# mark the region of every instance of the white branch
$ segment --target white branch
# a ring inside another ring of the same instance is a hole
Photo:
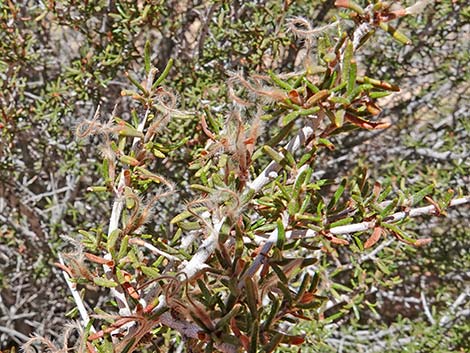
[[[88,313],[85,307],[82,299],[76,288],[76,284],[71,282],[71,278],[66,271],[62,271],[62,273],[73,297],[78,310],[82,319],[83,326],[85,327],[89,324],[90,320]],[[64,266],[65,264],[62,257],[60,253],[58,255],[59,262]],[[92,333],[96,332],[92,324],[90,330]]]
[[[181,320],[179,320],[172,316],[168,311],[159,316],[160,323],[164,325],[173,329],[177,331],[184,337],[188,337],[198,339],[199,337],[199,332],[202,332],[201,327],[195,324]],[[235,353],[238,351],[235,346],[225,343],[216,344],[216,348],[221,352],[228,353]]]
[[[181,261],[178,257],[174,256],[163,251],[148,243],[141,239],[135,238],[131,238],[130,240],[129,238],[129,243],[145,247],[146,248],[155,254],[158,255],[162,256],[166,258],[171,261],[177,261],[177,262]]]
[[[122,199],[122,195],[125,186],[125,182],[124,171],[121,171],[118,184],[116,191],[115,201],[114,201],[108,229],[108,238],[112,232],[119,228],[119,223],[123,207],[124,207],[124,200]],[[131,310],[126,297],[120,286],[115,288],[110,288],[110,292],[112,296],[116,299],[119,310],[119,314],[122,316],[131,316]],[[104,264],[103,267],[104,271],[108,278],[113,278],[112,268]],[[107,260],[112,260],[112,256],[109,252],[103,256]]]
[[[410,209],[408,212],[397,212],[385,218],[383,223],[393,223],[408,217],[416,217],[426,215],[431,215],[439,211],[433,205]],[[347,234],[364,231],[374,228],[376,224],[374,220],[364,222],[340,226],[329,229],[328,232],[334,235],[338,235]],[[286,238],[290,238],[294,239],[302,237],[303,238],[309,238],[316,237],[318,233],[310,229],[304,229],[300,230],[294,230],[286,232]],[[461,198],[455,199],[450,202],[449,207],[453,207],[468,203],[470,203],[470,196],[466,196]]]
[[[224,222],[226,218],[223,217],[219,220],[215,219],[214,224],[209,236],[203,242],[196,253],[193,256],[190,261],[186,263],[184,268],[181,272],[185,274],[189,279],[193,278],[198,272],[202,270],[206,267],[205,263],[208,258],[212,255],[215,249],[218,240],[218,236]]]
[[[281,165],[273,161],[259,174],[259,175],[255,180],[247,185],[248,190],[254,191],[255,193],[260,191],[263,187],[271,181],[270,174],[273,172],[277,173],[281,169]],[[309,126],[306,126],[299,130],[296,136],[290,140],[288,144],[284,147],[287,151],[292,152],[300,148],[304,143],[307,140],[312,136],[314,132],[313,127]],[[283,155],[282,152],[279,152],[280,155]]]
[[[427,302],[427,300],[425,294],[425,278],[423,275],[420,280],[420,284],[421,290],[420,297],[424,312],[430,324],[434,325],[435,323],[435,321],[431,313],[431,311]]]
[[[277,227],[271,234],[270,236],[259,252],[254,261],[241,278],[238,284],[238,288],[243,288],[245,284],[245,279],[248,277],[252,277],[258,270],[266,259],[270,250],[278,240],[279,236]],[[289,217],[287,212],[285,210],[281,216],[284,228],[287,227]]]

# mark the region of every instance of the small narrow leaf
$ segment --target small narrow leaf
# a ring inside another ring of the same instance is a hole
[[[269,76],[274,83],[281,88],[286,90],[290,92],[291,91],[293,91],[293,87],[288,83],[282,80],[271,71],[268,72]]]
[[[161,275],[159,271],[155,268],[153,267],[141,266],[140,268],[143,273],[147,276],[154,279],[160,277]]]
[[[115,248],[115,246],[121,232],[121,230],[119,229],[115,229],[115,230],[111,232],[112,233],[108,235],[107,242],[107,250],[112,254],[114,254]]]
[[[317,103],[323,100],[330,94],[329,90],[325,89],[316,93],[308,99],[304,106],[305,108],[309,108],[316,104]]]
[[[277,236],[276,245],[281,251],[283,248],[284,244],[286,240],[285,231],[284,226],[281,220],[278,219],[277,222]]]
[[[96,285],[103,287],[109,288],[113,288],[117,286],[118,284],[112,280],[107,279],[100,277],[94,277],[93,280]]]
[[[134,86],[140,90],[144,95],[148,93],[148,92],[133,76],[127,72],[126,71],[125,75],[131,82]]]
[[[125,155],[121,155],[119,159],[122,163],[132,166],[137,166],[141,163],[136,158],[129,156]]]
[[[347,179],[345,178],[343,178],[343,179],[338,187],[328,205],[328,210],[332,210],[335,207],[343,193],[345,189],[347,183]]]
[[[154,83],[152,86],[152,89],[154,89],[158,87],[168,75],[173,65],[173,61],[174,62],[172,58],[170,58],[163,72],[162,73]]]
[[[379,25],[382,29],[390,34],[397,41],[402,44],[408,45],[412,43],[412,42],[408,37],[391,25],[387,23],[381,22]]]
[[[350,72],[351,62],[353,54],[353,43],[348,39],[347,38],[346,46],[344,52],[344,54],[342,60],[343,60],[342,64],[341,81],[344,84],[348,84],[348,82],[350,78]]]
[[[258,317],[257,302],[257,295],[255,290],[255,286],[251,277],[249,277],[249,276],[245,278],[245,292],[247,300],[248,307],[250,311],[253,318],[255,319]]]
[[[367,249],[371,247],[376,244],[379,240],[383,232],[383,229],[380,227],[375,227],[372,234],[366,241],[364,244],[364,249]]]
[[[296,119],[300,114],[300,111],[294,111],[290,113],[289,113],[282,118],[281,123],[281,127],[285,127],[290,123]]]

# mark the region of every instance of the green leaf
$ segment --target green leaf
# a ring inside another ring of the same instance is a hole
[[[148,92],[133,76],[127,72],[125,74],[126,76],[136,88],[138,88],[145,96]]]
[[[117,286],[118,284],[112,280],[103,278],[101,277],[94,277],[93,280],[96,285],[103,287],[109,288],[113,288]]]
[[[282,118],[281,123],[281,127],[285,127],[295,120],[299,115],[300,117],[300,111],[294,111],[290,113],[289,113]]]
[[[327,208],[329,211],[333,209],[334,209],[343,193],[347,184],[347,180],[348,179],[344,178],[343,179],[335,192],[332,199],[330,201]]]
[[[251,313],[253,319],[255,319],[258,317],[257,300],[257,294],[255,290],[255,286],[251,277],[247,276],[245,279],[245,291],[247,302],[248,307]]]
[[[117,259],[118,261],[124,257],[127,253],[129,237],[127,234],[122,240],[120,246],[119,253],[118,251]]]
[[[329,228],[332,228],[345,225],[350,224],[354,221],[354,218],[352,217],[347,217],[334,222],[330,224],[329,223]]]
[[[278,219],[277,222],[277,235],[276,246],[281,250],[283,249],[285,241],[286,241],[284,225],[280,219]]]
[[[115,250],[116,243],[119,238],[121,231],[120,229],[115,229],[115,230],[111,232],[108,236],[107,241],[107,249],[109,253],[114,254]]]
[[[412,205],[416,205],[423,200],[424,197],[429,195],[433,193],[434,189],[434,185],[432,184],[427,186],[418,192],[413,195],[412,200]]]
[[[380,22],[379,25],[383,30],[387,32],[397,41],[402,44],[406,45],[410,45],[412,42],[408,37],[391,25],[387,23],[383,22]]]
[[[175,224],[180,222],[190,217],[194,217],[194,213],[199,213],[203,212],[207,210],[207,207],[203,206],[199,207],[191,208],[191,211],[184,211],[178,215],[173,218],[170,222],[170,224]]]
[[[249,349],[248,352],[251,353],[257,353],[258,349],[259,331],[260,326],[258,320],[252,322],[251,329],[252,330]]]
[[[263,151],[276,162],[276,163],[281,164],[284,159],[284,156],[280,153],[275,150],[271,147],[267,145],[264,145],[263,147]]]
[[[357,65],[355,60],[353,59],[351,59],[351,63],[350,65],[348,81],[347,86],[347,95],[351,94],[353,90],[355,87],[357,71]]]
[[[153,279],[155,279],[161,276],[160,272],[156,268],[152,267],[142,266],[140,268],[143,273],[147,276]]]
[[[239,313],[242,307],[240,304],[237,304],[233,306],[233,308],[218,321],[215,327],[215,331],[217,331],[225,327],[233,317]]]
[[[292,91],[294,88],[288,83],[284,81],[283,81],[270,70],[268,73],[269,76],[274,83],[281,88],[288,91]]]
[[[156,80],[152,86],[152,89],[154,89],[158,87],[168,75],[172,67],[174,62],[172,58],[170,58],[164,70],[157,80]]]
[[[349,85],[351,61],[353,56],[353,44],[348,38],[347,41],[343,57],[342,66],[341,78],[341,82]],[[354,79],[355,81],[355,76]],[[349,88],[348,91],[349,93]]]

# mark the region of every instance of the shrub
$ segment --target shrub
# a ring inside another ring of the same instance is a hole
[[[336,1],[337,7],[347,8],[318,31],[304,17],[289,18],[287,26],[299,40],[291,39],[273,18],[282,21],[290,7],[288,2],[261,10],[252,5],[211,5],[205,14],[191,24],[201,27],[197,43],[186,39],[179,42],[182,54],[171,74],[173,61],[161,50],[158,69],[153,67],[152,40],[143,41],[136,23],[163,24],[161,45],[175,42],[169,33],[192,35],[180,29],[192,22],[187,18],[168,25],[161,17],[176,10],[164,4],[145,5],[122,2],[106,6],[100,3],[68,4],[69,12],[54,4],[49,7],[55,19],[77,27],[88,45],[81,47],[80,60],[70,60],[66,76],[77,95],[68,97],[78,102],[103,100],[92,117],[76,124],[76,135],[89,141],[74,144],[74,152],[86,147],[90,151],[100,137],[100,162],[94,163],[102,176],[99,181],[90,173],[86,157],[81,160],[73,153],[50,162],[70,166],[96,184],[88,188],[89,198],[97,212],[88,221],[92,223],[107,211],[100,206],[111,196],[112,204],[108,227],[84,224],[78,236],[62,236],[75,248],[61,256],[58,266],[64,273],[82,322],[77,342],[69,344],[77,351],[106,352],[133,352],[155,342],[169,349],[180,344],[192,351],[272,351],[314,342],[321,348],[335,341],[320,338],[334,326],[344,330],[361,325],[361,313],[369,313],[382,300],[380,295],[413,274],[401,269],[407,251],[429,243],[430,238],[416,236],[410,218],[444,214],[448,207],[467,203],[470,198],[461,196],[459,175],[466,175],[468,163],[456,166],[460,171],[435,175],[435,169],[423,170],[413,160],[389,160],[381,154],[370,162],[357,155],[368,148],[370,135],[381,139],[380,131],[390,128],[391,120],[383,120],[379,100],[400,89],[370,72],[376,62],[366,65],[359,51],[374,39],[374,31],[383,30],[403,45],[411,41],[390,23],[416,10],[416,5],[405,10],[377,2],[363,7],[350,1]],[[102,94],[123,71],[133,88],[121,90],[125,101],[113,110]],[[98,288],[99,300],[90,319],[87,303],[90,287]],[[60,215],[51,222],[48,235],[71,229],[59,224]],[[51,87],[51,102],[63,86],[59,79]],[[418,155],[437,155],[433,151],[417,146]],[[308,335],[296,326],[301,320],[308,322]],[[103,14],[102,22],[87,18],[87,13]],[[249,27],[244,21],[243,10],[253,17]],[[184,5],[187,17],[195,16],[189,3]],[[196,57],[198,66],[189,71],[186,65]],[[369,173],[367,166],[387,161],[387,168],[377,165]],[[69,210],[85,222],[87,214]],[[39,339],[53,350],[61,351],[51,342]],[[144,72],[129,72],[133,63]],[[9,126],[6,136],[18,141]],[[235,19],[223,30],[227,16]],[[450,320],[444,316],[436,330]],[[183,44],[197,45],[189,51]],[[40,109],[49,109],[55,105],[45,104]],[[413,184],[408,178],[417,171]],[[57,113],[65,102],[59,100]],[[452,137],[443,142],[453,145]],[[456,159],[467,151],[456,152]],[[254,45],[249,47],[239,36]],[[400,144],[396,153],[404,153]]]

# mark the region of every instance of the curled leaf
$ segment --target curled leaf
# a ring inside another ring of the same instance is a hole
[[[390,123],[382,121],[376,122],[371,122],[348,113],[345,114],[345,119],[354,125],[365,129],[369,129],[373,130],[378,129],[384,129],[390,127],[391,125]]]
[[[364,249],[370,248],[371,247],[379,241],[381,236],[383,232],[383,229],[380,227],[375,227],[372,234],[367,240],[364,244]]]

